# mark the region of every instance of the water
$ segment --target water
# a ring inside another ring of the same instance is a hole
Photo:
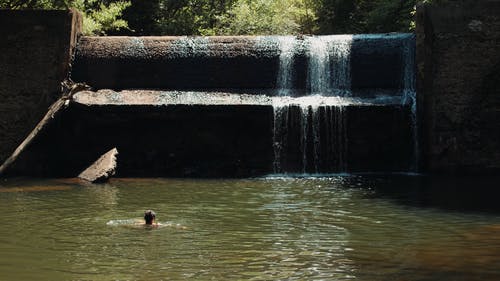
[[[413,147],[414,145],[412,160],[412,165],[410,168],[411,171],[418,172],[419,164],[419,145],[417,107],[416,85],[415,68],[415,45],[413,40],[405,40],[402,46],[402,52],[404,60],[402,75],[403,86],[402,101],[403,104],[407,104],[410,106],[411,114],[411,124],[413,136]]]
[[[170,47],[169,55],[177,57],[201,57],[205,56],[208,52],[209,41],[208,37],[200,37],[182,36],[175,40]]]
[[[434,180],[411,176],[346,176],[319,178],[278,178],[230,180],[116,179],[105,185],[82,184],[69,180],[15,180],[3,181],[0,188],[0,273],[0,280],[368,280],[500,280],[500,212],[495,200],[499,194],[491,194],[497,180],[484,184],[477,178],[467,181]],[[146,228],[129,225],[125,222],[140,219],[142,212],[150,208],[157,212],[159,221],[167,225],[161,228]]]
[[[400,46],[402,59],[401,68],[401,82],[399,98],[399,103],[410,107],[413,148],[412,158],[409,166],[400,169],[418,173],[419,159],[419,152],[415,81],[415,54],[414,37],[404,34],[373,34],[371,35],[343,35],[292,37],[277,37],[280,52],[279,68],[277,80],[277,95],[282,97],[294,95],[293,87],[294,59],[300,53],[304,53],[307,59],[307,88],[305,98],[291,99],[289,103],[282,99],[274,103],[274,126],[273,133],[274,155],[274,173],[295,173],[298,168],[290,169],[286,166],[296,166],[302,163],[302,173],[345,172],[348,168],[345,163],[345,157],[348,143],[344,105],[356,105],[341,103],[339,98],[352,96],[351,85],[351,49],[353,40],[374,40],[389,41]],[[286,155],[293,147],[297,148],[302,155],[301,159],[291,159]],[[385,100],[387,104],[394,104],[394,96],[378,96],[378,100]],[[300,107],[301,116],[293,116],[293,107]],[[336,112],[330,116],[321,116],[322,112]],[[330,99],[325,104],[325,97],[335,97],[339,99]],[[371,89],[373,96],[380,89]],[[299,138],[294,137],[298,132]]]
[[[346,119],[344,113],[344,106],[340,105],[330,106],[320,106],[319,102],[309,104],[304,101],[298,105],[292,104],[282,105],[276,104],[273,106],[274,112],[274,125],[273,140],[275,157],[274,158],[274,173],[279,174],[293,173],[312,174],[328,173],[332,171],[341,172],[347,172],[346,157],[347,146],[346,127]],[[298,154],[294,149],[298,151],[301,157],[294,160],[290,160],[292,154]]]
[[[273,141],[275,158],[274,163],[274,173],[295,172],[289,168],[285,168],[289,146],[298,141],[298,148],[301,154],[302,173],[319,173],[325,171],[330,171],[345,172],[344,153],[344,143],[332,141],[346,138],[344,122],[333,122],[333,115],[336,120],[343,120],[343,105],[337,100],[331,100],[325,104],[325,97],[337,97],[350,96],[350,45],[353,37],[348,35],[342,36],[331,36],[307,37],[299,39],[290,36],[284,37],[279,37],[280,61],[277,81],[278,89],[278,96],[291,96],[293,86],[293,69],[294,56],[300,52],[299,48],[305,48],[308,59],[307,76],[307,97],[303,98],[292,99],[288,102],[282,99],[274,103],[274,120]],[[300,107],[299,115],[293,113],[292,106]],[[293,130],[299,133],[299,137],[294,139]],[[330,163],[320,163],[322,159],[327,159]],[[326,141],[320,137],[326,134]],[[328,112],[338,113],[327,116]],[[344,135],[332,135],[332,132],[339,134]],[[323,119],[324,127],[320,124]],[[330,157],[334,154],[338,157]],[[299,124],[298,128],[295,124]]]
[[[335,96],[350,96],[351,85],[350,68],[350,51],[352,40],[352,35],[333,35],[331,36],[308,36],[299,38],[292,36],[283,36],[267,38],[267,40],[276,40],[279,51],[279,65],[277,77],[278,96],[292,96],[294,93],[294,62],[297,55],[304,53],[307,58],[307,90],[306,95]]]
[[[352,35],[335,35],[331,36],[307,37],[308,55],[308,88],[311,95],[340,96],[350,96],[351,85],[350,70],[350,51],[352,40]]]
[[[294,36],[283,36],[278,38],[279,48],[280,52],[279,61],[279,65],[277,81],[278,91],[278,96],[290,96],[293,88],[293,66],[294,56],[296,52],[296,47],[297,43]]]

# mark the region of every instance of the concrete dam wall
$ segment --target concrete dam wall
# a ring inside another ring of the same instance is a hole
[[[75,81],[84,81],[97,89],[109,88],[117,90],[135,88],[172,89],[176,90],[211,89],[267,89],[274,90],[283,86],[279,78],[284,70],[290,72],[287,87],[299,90],[311,90],[318,77],[313,77],[309,65],[317,63],[316,67],[328,67],[328,73],[332,77],[318,78],[323,80],[336,80],[338,86],[348,87],[355,92],[362,90],[399,90],[405,87],[402,77],[409,57],[405,52],[405,44],[414,44],[413,34],[382,34],[380,35],[354,35],[310,37],[278,36],[226,37],[83,37],[79,42],[73,67],[72,76]],[[349,85],[340,85],[341,81]]]
[[[253,176],[267,174],[418,171],[441,174],[448,173],[496,174],[500,170],[498,77],[499,71],[499,1],[455,1],[417,6],[415,34],[348,35],[335,36],[190,37],[78,37],[82,17],[75,11],[0,11],[4,37],[0,44],[0,94],[2,98],[0,130],[0,159],[4,161],[33,128],[51,103],[61,96],[60,82],[69,77],[75,81],[88,83],[94,90],[76,93],[60,114],[44,116],[53,121],[22,152],[17,159],[2,175],[74,177],[111,147],[119,149],[118,176]]]
[[[117,176],[139,176],[242,177],[275,174],[321,174],[351,172],[414,172],[417,166],[414,106],[414,36],[410,34],[382,34],[377,35],[226,37],[82,37],[78,44],[71,74],[71,79],[91,85],[93,90],[76,93],[63,118],[56,120],[30,148],[31,152],[22,157],[13,171],[29,171],[33,175],[56,176],[74,176],[103,153],[114,147],[119,150]],[[43,163],[35,168],[29,166],[32,162]]]

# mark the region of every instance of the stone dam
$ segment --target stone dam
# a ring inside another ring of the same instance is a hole
[[[119,150],[117,176],[128,177],[243,177],[269,175],[300,175],[346,173],[399,172],[495,174],[500,168],[499,102],[498,81],[500,54],[497,47],[500,39],[498,13],[500,5],[494,1],[418,5],[415,33],[402,33],[312,36],[162,37],[81,37],[81,15],[76,11],[0,11],[0,28],[5,36],[0,43],[0,159],[5,161],[41,119],[51,120],[24,149],[2,175],[11,176],[74,177],[104,153],[115,147]],[[60,83],[66,79],[92,87],[73,94],[59,113],[42,118],[48,107],[61,97]]]
[[[33,176],[73,176],[101,154],[114,147],[119,151],[117,176],[177,176],[212,177],[229,176],[242,177],[272,174],[320,174],[354,172],[414,172],[417,166],[414,116],[415,96],[414,75],[415,37],[410,34],[381,34],[375,35],[223,37],[81,37],[77,45],[71,73],[71,80],[91,85],[92,90],[75,93],[69,107],[35,142],[15,166],[19,171],[28,171]]]

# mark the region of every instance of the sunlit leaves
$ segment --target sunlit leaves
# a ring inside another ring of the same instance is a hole
[[[414,27],[415,0],[127,0],[0,0],[0,8],[13,9],[60,9],[74,7],[82,11],[84,18],[84,34],[107,35],[113,34],[130,35],[257,35],[280,34],[324,34],[347,33],[371,33],[407,31]],[[448,0],[418,0],[424,2],[444,2]]]
[[[130,1],[90,0],[0,0],[0,8],[9,9],[60,9],[75,8],[82,12],[83,18],[83,32],[87,35],[103,35],[120,30],[128,27],[127,22],[121,18],[123,11],[130,5]]]
[[[246,34],[251,35],[274,34],[287,34],[310,33],[314,31],[313,23],[315,19],[315,13],[305,0],[257,0],[255,1],[239,1],[228,11],[227,15],[220,18],[220,26],[217,27],[217,33],[224,34]]]

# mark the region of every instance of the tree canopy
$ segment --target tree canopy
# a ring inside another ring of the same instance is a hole
[[[0,0],[0,8],[7,9],[63,9],[73,7],[79,9],[84,15],[84,30],[85,34],[104,35],[254,35],[277,34],[320,34],[365,33],[408,31],[412,28],[412,22],[415,0]]]

